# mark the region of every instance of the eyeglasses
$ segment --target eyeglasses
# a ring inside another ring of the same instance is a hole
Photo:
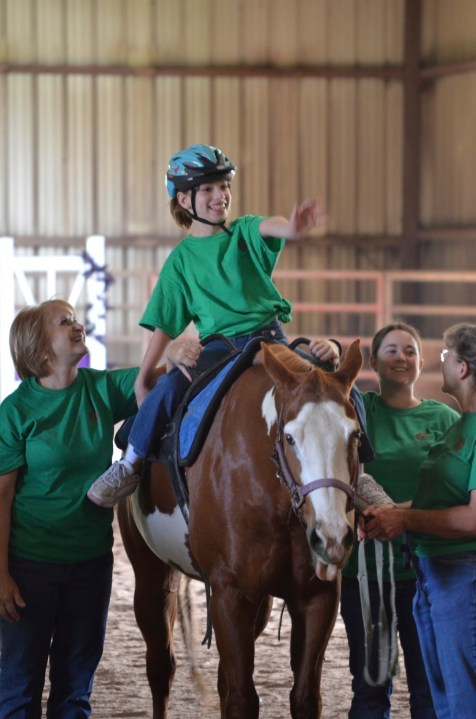
[[[450,355],[449,354],[450,350],[446,348],[441,351],[440,352],[440,357],[441,363],[445,363],[446,358]],[[459,357],[455,356],[455,361],[460,364],[463,360]]]

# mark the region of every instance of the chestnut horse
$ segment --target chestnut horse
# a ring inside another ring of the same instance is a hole
[[[210,613],[219,656],[218,685],[222,719],[256,719],[259,714],[259,701],[253,680],[255,640],[268,623],[273,597],[284,599],[291,618],[291,665],[294,681],[290,696],[290,713],[293,719],[315,719],[321,715],[320,679],[324,653],[336,618],[340,587],[340,570],[347,559],[353,539],[352,485],[358,470],[358,446],[360,427],[348,393],[363,362],[358,339],[350,347],[341,368],[335,373],[323,372],[282,345],[263,345],[259,360],[239,377],[222,401],[200,455],[186,473],[189,495],[189,525],[178,507],[165,466],[154,464],[150,479],[144,479],[134,494],[119,505],[119,521],[125,548],[135,572],[135,617],[145,640],[147,674],[152,693],[154,719],[165,719],[175,667],[173,636],[180,572],[197,579],[208,577],[211,590]]]

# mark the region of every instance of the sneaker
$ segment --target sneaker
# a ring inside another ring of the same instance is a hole
[[[394,502],[391,498],[375,480],[371,475],[365,473],[358,476],[357,485],[354,497],[354,504],[356,509],[360,511],[371,505],[376,505],[389,504],[395,506]]]
[[[140,480],[140,475],[133,466],[127,461],[122,459],[113,463],[91,486],[87,494],[88,498],[94,503],[102,507],[108,508],[112,508],[121,498],[132,494],[138,485]]]

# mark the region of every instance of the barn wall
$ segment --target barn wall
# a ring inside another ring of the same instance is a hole
[[[108,239],[108,267],[118,277],[111,294],[110,328],[124,335],[137,321],[142,297],[136,286],[140,280],[118,278],[125,270],[158,267],[181,235],[169,216],[163,177],[171,153],[188,143],[203,142],[220,145],[239,167],[234,186],[233,213],[288,214],[296,201],[312,194],[322,197],[331,218],[325,231],[296,246],[288,245],[280,262],[280,268],[381,269],[399,268],[405,260],[407,241],[404,224],[405,0],[135,0],[0,0],[0,234],[12,235],[33,252],[42,253],[50,242],[57,248],[79,246],[86,234],[104,234]],[[423,0],[421,4],[421,82],[419,86],[420,135],[417,267],[462,269],[474,266],[476,162],[474,125],[476,94],[476,7],[473,0]],[[287,279],[280,286],[294,301],[367,301],[373,290],[351,282],[319,284]],[[298,333],[353,333],[370,331],[365,317],[326,317],[297,315],[293,327]],[[468,66],[440,75],[423,72],[451,63]],[[426,287],[416,293],[421,301],[427,301]]]

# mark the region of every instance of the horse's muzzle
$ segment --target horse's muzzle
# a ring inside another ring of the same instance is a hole
[[[329,565],[336,565],[337,568],[341,568],[345,562],[351,549],[353,544],[354,534],[352,529],[349,525],[341,540],[327,537],[320,531],[319,525],[316,525],[311,532],[309,537],[309,541],[312,551],[322,563]]]

